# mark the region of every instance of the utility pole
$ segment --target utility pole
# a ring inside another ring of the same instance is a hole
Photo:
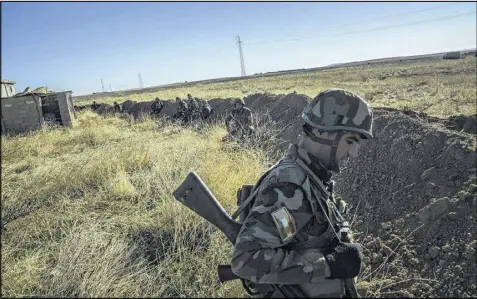
[[[143,84],[141,74],[138,74],[139,80],[140,88],[143,88]]]
[[[243,56],[242,45],[243,42],[241,41],[239,36],[237,36],[237,42],[239,50],[240,57],[241,71],[241,77],[246,76],[245,65]]]
[[[101,79],[102,89],[103,92],[105,92],[104,84],[103,79]]]
[[[110,86],[110,92],[112,92],[112,88],[110,83],[109,88]]]

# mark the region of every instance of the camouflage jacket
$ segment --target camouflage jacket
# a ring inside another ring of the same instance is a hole
[[[198,106],[199,106],[196,100],[194,99],[189,99],[188,104],[188,109],[192,112],[194,112],[198,110]]]
[[[152,113],[156,113],[156,114],[160,113],[160,112],[162,109],[164,105],[162,101],[154,101],[151,106]]]
[[[212,108],[209,103],[204,103],[201,107],[201,114],[204,118],[205,117],[209,116],[212,112]]]
[[[231,263],[233,272],[237,275],[258,284],[277,284],[296,285],[308,296],[312,297],[327,296],[334,296],[341,297],[345,292],[343,280],[324,279],[331,274],[323,254],[326,248],[331,248],[337,237],[334,231],[340,230],[338,225],[343,219],[340,215],[336,215],[337,208],[332,201],[332,195],[327,185],[331,180],[331,173],[319,161],[315,161],[302,149],[295,145],[291,145],[287,155],[268,171],[254,187],[252,194],[256,194],[255,202],[240,231],[235,244]],[[299,245],[314,243],[318,247],[308,248]],[[330,226],[328,219],[332,222]]]
[[[118,105],[114,105],[113,108],[115,113],[119,113],[122,112],[122,108],[120,104],[116,104]]]
[[[179,114],[187,114],[189,110],[188,105],[188,104],[182,101],[181,102],[180,101],[178,105],[177,112]]]
[[[228,127],[231,121],[236,122],[236,126],[240,128],[247,128],[251,127],[252,123],[252,113],[250,109],[246,107],[244,107],[240,109],[233,109],[227,117],[225,121],[227,126]]]

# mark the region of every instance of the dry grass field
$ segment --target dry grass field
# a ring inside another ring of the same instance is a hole
[[[22,136],[2,137],[1,209],[1,297],[245,297],[240,282],[236,281],[221,285],[217,282],[216,265],[229,263],[232,247],[221,233],[174,200],[171,193],[192,169],[198,172],[229,213],[236,209],[235,192],[242,184],[253,183],[272,162],[261,148],[242,148],[219,141],[226,133],[224,126],[216,124],[200,131],[149,118],[137,120],[127,117],[100,115],[84,109],[73,127],[48,127]],[[407,108],[442,117],[459,114],[476,114],[476,57],[461,59],[381,64],[240,80],[231,82],[202,84],[187,87],[161,88],[151,93],[95,99],[98,103],[127,100],[149,101],[157,96],[163,99],[185,98],[187,93],[206,99],[240,97],[259,92],[280,93],[299,92],[313,97],[322,90],[332,87],[349,89],[363,96],[375,107]],[[380,293],[382,286],[394,283],[384,274],[376,281],[362,280],[357,283],[361,290],[373,289],[372,297],[387,296]],[[84,98],[74,103],[78,105],[91,103],[92,99]]]
[[[203,83],[192,85],[188,84],[182,87],[172,87],[158,88],[156,92],[125,95],[119,91],[115,97],[96,97],[97,102],[113,103],[115,101],[121,102],[128,99],[139,101],[151,101],[156,97],[173,100],[177,96],[185,98],[188,93],[207,100],[214,98],[244,97],[254,93],[288,94],[294,91],[314,97],[322,90],[337,87],[351,90],[364,97],[374,107],[408,108],[413,110],[425,112],[430,115],[440,117],[458,114],[470,115],[476,113],[475,104],[476,98],[475,87],[477,83],[476,70],[476,57],[468,56],[463,59],[455,60],[427,60],[396,62],[347,67],[309,72],[286,74],[267,77],[254,77],[235,81],[215,83]],[[77,104],[82,105],[92,102],[85,97],[80,97]]]

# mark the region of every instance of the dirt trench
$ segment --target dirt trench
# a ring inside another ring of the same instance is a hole
[[[400,297],[477,297],[477,223],[477,191],[476,166],[477,160],[475,128],[476,116],[453,116],[447,119],[438,119],[422,113],[385,108],[374,108],[373,134],[375,138],[362,144],[358,158],[350,160],[342,171],[335,176],[337,194],[343,196],[351,206],[349,218],[353,223],[357,241],[365,246],[365,264],[361,279],[369,282],[368,292],[361,290],[363,296]],[[245,98],[246,104],[256,113],[270,113],[273,119],[289,127],[280,135],[283,140],[296,141],[301,128],[300,113],[311,98],[304,95],[268,95],[258,94]]]
[[[376,119],[373,130],[375,138],[361,146],[359,157],[352,159],[336,178],[337,191],[353,205],[353,227],[359,234],[356,239],[366,247],[365,265],[369,272],[376,271],[376,278],[391,277],[387,287],[378,292],[387,292],[387,296],[412,297],[477,297],[476,235],[477,199],[476,160],[475,135],[459,133],[397,111],[375,110]]]
[[[300,121],[299,117],[303,109],[312,99],[306,95],[293,93],[280,95],[265,93],[256,93],[243,98],[247,107],[256,113],[267,114],[281,127],[287,129],[290,125]],[[378,107],[374,109],[379,112],[379,110],[400,112],[415,118],[420,118],[430,123],[436,123],[452,130],[473,134],[477,134],[477,115],[466,116],[464,115],[452,116],[447,119],[441,119],[429,116],[425,113],[421,113],[410,110],[401,110],[390,108]],[[142,114],[150,114],[153,101],[137,102],[130,99],[120,103],[124,113],[132,115],[135,119],[139,119]],[[212,119],[219,119],[225,117],[232,108],[233,102],[236,98],[214,98],[208,101],[213,110]],[[175,101],[169,100],[163,100],[164,105],[159,115],[171,119],[177,110],[178,105]],[[105,103],[98,103],[98,107],[94,110],[99,114],[103,114],[114,113],[113,105]],[[290,136],[294,136],[295,130],[291,129],[283,137],[288,141]],[[91,106],[75,106],[75,109],[80,111]]]
[[[476,116],[454,116],[447,119],[437,119],[422,113],[385,108],[374,108],[373,140],[363,142],[358,157],[350,160],[341,173],[335,176],[336,192],[348,201],[351,213],[348,217],[356,233],[356,240],[365,246],[364,266],[360,280],[369,282],[366,294],[363,288],[362,296],[402,297],[477,297],[477,236],[477,195],[475,132]],[[301,129],[301,112],[311,99],[305,95],[292,93],[287,95],[255,94],[243,98],[246,104],[256,116],[268,114],[275,126],[282,128],[280,139],[284,142],[278,151],[285,152],[289,141],[295,142]],[[232,99],[211,99],[210,103],[214,110],[213,118],[223,117],[232,106]],[[142,110],[147,112],[152,102],[129,103],[123,102],[123,109],[137,118]],[[166,101],[161,114],[172,117],[177,107],[175,102]],[[103,113],[110,108],[104,107]]]
[[[358,157],[349,161],[345,168],[335,177],[337,193],[345,198],[352,208],[348,217],[357,233],[356,240],[365,246],[365,266],[360,279],[371,282],[367,292],[360,290],[363,296],[400,297],[477,297],[477,223],[477,200],[475,116],[453,116],[447,119],[434,118],[423,113],[385,108],[374,108],[373,140],[363,143]],[[295,141],[301,129],[300,113],[311,98],[295,94],[269,96],[257,94],[245,99],[247,104],[256,113],[270,113],[274,119],[289,127],[282,134],[281,139]]]

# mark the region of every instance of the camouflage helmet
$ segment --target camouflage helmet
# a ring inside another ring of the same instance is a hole
[[[328,89],[318,94],[305,108],[302,115],[303,120],[309,125],[323,131],[351,131],[359,133],[367,139],[373,138],[372,131],[373,113],[366,101],[360,97],[350,92],[340,89]]]

